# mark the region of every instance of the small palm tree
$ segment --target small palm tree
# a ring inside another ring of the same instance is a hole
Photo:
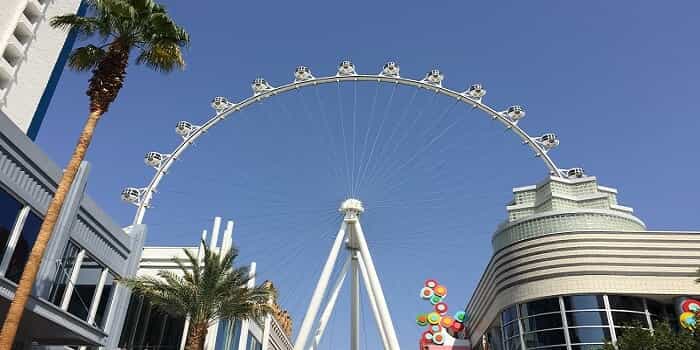
[[[164,7],[151,0],[86,0],[88,7],[88,15],[82,16],[72,14],[54,17],[50,23],[53,27],[73,31],[85,38],[96,37],[100,39],[97,45],[90,44],[76,49],[72,52],[67,65],[78,71],[93,71],[86,94],[89,96],[89,115],[70,160],[48,209],[38,235],[27,262],[0,334],[0,350],[10,350],[12,345],[47,245],[51,236],[66,195],[91,142],[97,123],[115,99],[123,85],[131,55],[135,50],[135,63],[145,65],[157,71],[168,72],[185,66],[181,49],[189,44],[189,34],[169,17]]]
[[[208,329],[217,320],[238,320],[259,318],[272,311],[272,301],[276,296],[276,292],[269,282],[253,287],[248,286],[250,278],[247,268],[234,268],[233,263],[238,254],[235,248],[222,256],[212,251],[204,245],[203,263],[200,263],[190,250],[184,249],[187,259],[186,263],[174,258],[173,261],[178,265],[179,271],[159,271],[156,278],[152,276],[121,279],[119,282],[130,288],[134,294],[145,297],[157,308],[164,312],[182,317],[189,316],[190,324],[185,349],[190,350],[199,350],[203,348]]]

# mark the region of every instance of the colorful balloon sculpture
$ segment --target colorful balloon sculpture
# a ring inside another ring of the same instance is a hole
[[[697,328],[698,318],[700,318],[700,301],[693,299],[687,299],[681,303],[682,314],[679,317],[679,322],[681,327],[690,331],[694,332]]]
[[[466,336],[464,323],[469,319],[464,311],[458,311],[452,316],[448,315],[449,306],[443,301],[447,294],[447,288],[434,280],[430,279],[425,281],[424,287],[420,290],[420,297],[430,302],[433,306],[433,310],[428,313],[418,315],[415,322],[420,326],[429,328],[421,335],[421,344],[432,343],[437,345],[441,345],[445,343],[447,337],[464,339]]]

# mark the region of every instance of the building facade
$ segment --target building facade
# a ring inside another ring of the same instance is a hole
[[[291,341],[292,324],[290,315],[272,300],[275,312],[259,320],[222,320],[209,327],[204,350],[290,350],[294,347]],[[189,323],[183,317],[173,317],[155,309],[145,299],[134,296],[130,300],[129,309],[119,344],[119,348],[130,349],[154,348],[179,350],[184,348]],[[143,253],[137,274],[137,276],[156,276],[159,270],[181,271],[173,259],[180,260],[186,267],[188,260],[184,250],[188,250],[195,256],[202,257],[203,246],[187,247],[145,247]],[[223,231],[222,239],[219,241],[221,226],[221,218],[216,217],[207,243],[211,250],[224,254],[233,247],[233,222],[229,221]],[[248,282],[251,287],[255,285],[256,264],[252,263],[249,268],[249,272],[253,278]],[[202,234],[202,241],[207,242],[207,230]]]
[[[146,231],[142,225],[122,229],[85,194],[90,164],[83,163],[62,209],[37,277],[37,281],[23,317],[17,337],[18,346],[39,346],[66,345],[115,348],[129,300],[129,292],[122,286],[115,285],[114,278],[134,275],[137,269]],[[55,164],[9,119],[0,114],[0,223],[0,319],[4,319],[50,201],[62,175],[61,168]]]
[[[700,295],[700,286],[694,282],[700,261],[700,232],[648,231],[641,220],[635,217],[632,209],[617,204],[617,190],[598,185],[595,177],[568,179],[552,177],[537,185],[514,189],[514,199],[508,206],[508,220],[499,226],[493,237],[494,253],[467,306],[472,348],[480,350],[523,350],[527,349],[558,350],[599,350],[606,341],[614,341],[631,326],[653,329],[655,320],[676,320],[678,301],[685,297]]]
[[[50,28],[49,21],[51,17],[81,11],[81,0],[4,0],[0,14],[0,84],[0,113],[14,122],[18,128],[33,140],[36,136],[73,44],[75,37],[66,31]]]

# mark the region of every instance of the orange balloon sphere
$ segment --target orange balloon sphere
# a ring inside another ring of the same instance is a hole
[[[441,297],[444,297],[447,293],[447,288],[442,285],[436,285],[438,286],[434,287],[434,291],[435,295],[437,295]]]
[[[441,321],[441,325],[446,328],[450,328],[453,324],[454,323],[454,319],[448,316],[444,316],[446,317],[442,317]]]

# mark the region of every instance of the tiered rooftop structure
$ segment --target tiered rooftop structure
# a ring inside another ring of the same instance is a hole
[[[592,176],[577,178],[565,178],[552,176],[540,184],[522,187],[513,189],[514,197],[507,207],[508,219],[499,226],[493,237],[492,242],[495,251],[515,242],[552,233],[571,231],[600,230],[633,231],[643,231],[647,228],[642,221],[633,215],[633,209],[617,203],[617,189],[598,185],[596,178]]]

